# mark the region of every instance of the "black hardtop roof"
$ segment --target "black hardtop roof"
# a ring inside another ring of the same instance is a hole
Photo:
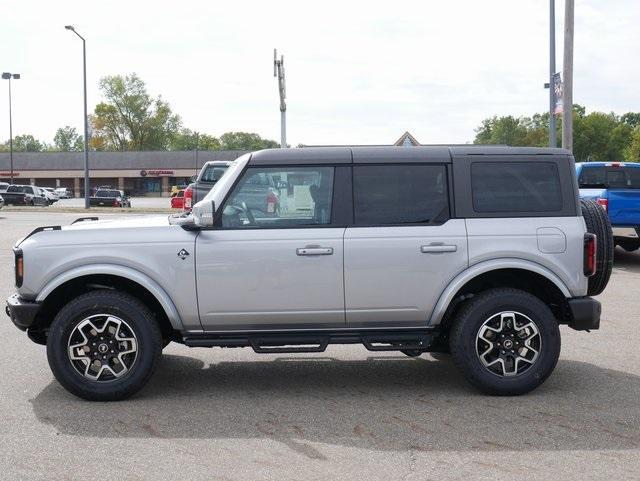
[[[536,156],[540,155],[565,157],[572,154],[567,150],[556,148],[493,146],[470,146],[381,146],[327,147],[309,147],[289,149],[270,149],[253,152],[249,161],[250,165],[273,165],[281,164],[290,165],[303,163],[320,164],[385,163],[391,162],[406,163],[422,163],[426,162],[441,163],[451,163],[453,158],[484,155],[493,156]]]

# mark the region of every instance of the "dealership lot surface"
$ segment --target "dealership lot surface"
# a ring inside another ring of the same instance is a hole
[[[612,281],[600,299],[603,304],[602,330],[587,334],[562,327],[563,347],[560,362],[552,377],[538,390],[520,398],[492,398],[478,394],[462,379],[449,360],[435,360],[429,354],[413,360],[402,355],[371,353],[358,346],[331,346],[324,354],[282,355],[258,355],[249,350],[193,349],[170,344],[151,383],[132,400],[112,404],[90,403],[72,397],[57,384],[49,370],[44,347],[33,344],[3,316],[0,328],[0,479],[158,479],[225,480],[352,479],[387,480],[462,479],[640,479],[640,254],[617,251]],[[0,295],[4,298],[13,292],[13,262],[10,247],[16,239],[39,225],[65,224],[82,215],[58,213],[0,211]]]

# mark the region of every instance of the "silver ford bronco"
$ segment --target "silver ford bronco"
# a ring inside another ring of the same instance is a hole
[[[613,241],[606,214],[597,203],[579,200],[574,161],[568,150],[535,148],[426,146],[422,147],[347,147],[264,150],[240,156],[190,214],[103,221],[86,217],[66,226],[39,227],[14,246],[16,293],[7,300],[7,315],[34,342],[46,345],[49,364],[57,380],[71,393],[89,400],[119,400],[140,390],[152,375],[164,347],[172,341],[191,347],[250,347],[257,353],[321,353],[331,343],[362,344],[370,351],[399,351],[411,357],[430,352],[449,354],[466,379],[483,392],[498,395],[521,395],[540,385],[553,371],[560,353],[560,324],[582,331],[599,328],[600,304],[590,297],[603,291],[611,273]]]

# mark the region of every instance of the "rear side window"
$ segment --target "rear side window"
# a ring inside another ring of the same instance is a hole
[[[387,225],[437,223],[447,220],[449,216],[446,173],[445,167],[440,165],[368,165],[353,167],[355,225]]]
[[[563,210],[563,203],[560,179],[557,164],[548,162],[474,162],[471,166],[471,181],[474,212],[485,213],[516,212],[520,213],[541,212],[557,212]]]

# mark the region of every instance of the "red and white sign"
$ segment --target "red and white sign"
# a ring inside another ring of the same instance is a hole
[[[0,177],[11,177],[11,172],[7,171],[7,172],[2,171],[4,172],[0,172]],[[14,171],[13,173],[13,177],[19,177],[20,175],[19,173]]]

